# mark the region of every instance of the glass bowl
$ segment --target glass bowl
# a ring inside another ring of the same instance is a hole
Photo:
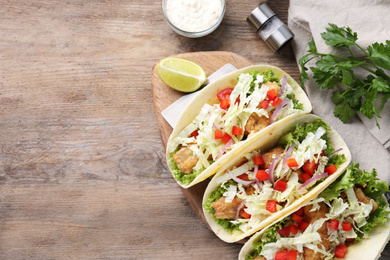
[[[190,30],[182,29],[183,27],[180,23],[185,23],[185,19],[191,16],[187,15],[181,19],[179,18],[176,19],[176,23],[171,20],[173,20],[169,13],[168,7],[167,9],[168,2],[172,1],[176,1],[177,2],[181,0],[163,0],[162,2],[162,6],[164,17],[171,29],[180,35],[191,38],[196,38],[204,36],[209,34],[212,32],[219,26],[223,19],[225,12],[226,7],[225,6],[225,0],[207,0],[204,2],[208,2],[219,1],[221,5],[221,11],[219,16],[214,23],[210,23],[208,27],[207,28],[203,28],[199,30],[195,29],[196,30]],[[194,1],[197,5],[199,0],[195,1]],[[183,1],[187,1],[189,0],[185,0]]]

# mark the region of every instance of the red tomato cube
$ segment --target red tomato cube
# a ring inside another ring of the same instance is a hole
[[[298,215],[299,214],[294,213],[292,216],[292,220],[296,222],[297,223],[301,223],[303,221],[303,217]]]
[[[341,245],[337,245],[335,251],[335,256],[338,258],[345,258],[345,255],[347,251],[347,246],[344,244],[339,244]]]
[[[276,212],[277,212],[276,200],[268,200],[266,204],[266,210],[273,213]]]
[[[342,228],[344,231],[348,231],[352,230],[352,226],[351,223],[347,222],[343,222],[342,224]]]
[[[255,165],[263,165],[264,163],[263,157],[261,156],[255,156],[253,159]]]
[[[287,162],[286,162],[289,168],[298,167],[299,165],[296,160],[295,158],[291,158],[287,159]]]
[[[333,219],[329,222],[328,226],[333,229],[336,230],[338,230],[339,224],[339,220],[335,219]]]
[[[265,170],[258,170],[257,175],[256,173],[256,177],[259,181],[263,181],[269,179],[270,176],[269,175]]]
[[[233,138],[228,134],[226,132],[221,138],[222,142],[224,142],[226,144]]]
[[[223,135],[222,131],[217,129],[216,131],[215,129],[215,139],[221,139]]]
[[[275,100],[273,99],[277,98],[277,94],[275,89],[271,89],[267,91],[267,96],[269,100]]]
[[[235,135],[242,135],[242,128],[234,126],[233,126],[232,130],[232,134]]]
[[[328,172],[329,175],[331,175],[336,172],[337,168],[333,163],[332,165],[331,165],[327,167],[325,167],[325,172]]]
[[[283,192],[286,190],[287,186],[288,185],[286,181],[279,179],[281,180],[279,180],[275,183],[274,190],[275,190]]]

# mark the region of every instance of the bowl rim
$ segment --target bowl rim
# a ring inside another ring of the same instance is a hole
[[[179,28],[171,22],[166,12],[166,2],[170,0],[163,0],[162,3],[163,14],[166,21],[173,30],[177,33],[183,36],[192,37],[201,37],[211,33],[212,32],[219,26],[223,19],[225,14],[226,8],[226,0],[219,0],[221,3],[221,12],[219,17],[217,21],[213,25],[206,29],[199,31],[187,31]]]

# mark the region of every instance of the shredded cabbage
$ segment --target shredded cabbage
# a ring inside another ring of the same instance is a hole
[[[232,130],[233,126],[239,127],[244,130],[246,124],[248,119],[252,113],[256,113],[260,116],[264,116],[268,117],[268,112],[276,108],[269,106],[265,110],[259,105],[262,100],[266,99],[269,87],[263,83],[276,80],[276,74],[270,70],[260,73],[256,71],[249,73],[244,73],[239,76],[237,83],[230,95],[230,107],[226,110],[220,108],[219,103],[212,106],[206,103],[194,120],[179,133],[168,145],[168,152],[172,153],[177,150],[180,146],[187,146],[192,143],[191,149],[199,160],[193,170],[199,170],[210,166],[208,158],[212,157],[211,163],[216,161],[225,144],[220,140],[216,140],[214,135],[216,129],[220,130],[224,133],[228,133],[233,139],[233,143],[225,152],[235,148],[245,135],[238,136],[232,135]],[[283,108],[278,118],[283,118],[299,110],[290,103]],[[286,99],[286,95],[293,94],[291,86],[286,83],[286,92],[281,95],[281,99]],[[190,136],[196,129],[199,135],[195,138]]]
[[[303,233],[299,232],[295,237],[281,237],[275,232],[277,237],[276,241],[267,240],[268,233],[275,227],[271,227],[263,233],[267,236],[262,236],[253,244],[254,250],[245,259],[252,259],[257,256],[263,256],[269,259],[274,259],[276,253],[285,249],[302,251],[304,246],[317,252],[323,254],[324,259],[333,259],[336,246],[340,244],[344,244],[348,239],[355,239],[355,243],[362,238],[359,236],[368,237],[368,232],[364,230],[366,226],[370,224],[375,225],[385,222],[390,212],[382,210],[380,207],[375,211],[371,213],[373,205],[372,203],[365,204],[359,201],[354,190],[356,184],[364,184],[368,181],[367,187],[364,189],[367,197],[368,192],[373,187],[382,187],[381,182],[377,182],[375,171],[370,174],[357,168],[358,164],[353,164],[341,176],[338,180],[329,187],[316,199],[306,205],[313,205],[312,211],[318,210],[320,206],[319,203],[323,202],[328,206],[329,212],[322,218],[309,225]],[[328,239],[331,243],[327,251],[321,243],[321,239],[320,235],[317,231],[331,219],[335,219],[339,221],[339,226],[337,230],[329,227],[327,228]],[[347,222],[352,224],[352,229],[348,231],[344,231],[342,227],[342,222]],[[282,219],[283,225],[274,224],[280,228],[291,223]],[[375,201],[379,204],[380,202],[379,192]],[[376,219],[380,214],[384,216],[383,220]],[[381,189],[380,194],[381,196],[388,189]],[[340,197],[341,190],[346,196]],[[331,192],[335,193],[335,196],[330,196]],[[355,173],[357,174],[354,179],[353,177]],[[373,220],[377,223],[372,224]],[[370,230],[374,227],[370,226]]]

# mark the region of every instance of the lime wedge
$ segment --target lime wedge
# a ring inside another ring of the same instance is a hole
[[[182,92],[192,92],[200,88],[206,80],[206,74],[202,68],[197,64],[191,61],[185,59],[169,57],[161,60],[157,67],[157,71],[160,78],[165,84],[172,88]]]

